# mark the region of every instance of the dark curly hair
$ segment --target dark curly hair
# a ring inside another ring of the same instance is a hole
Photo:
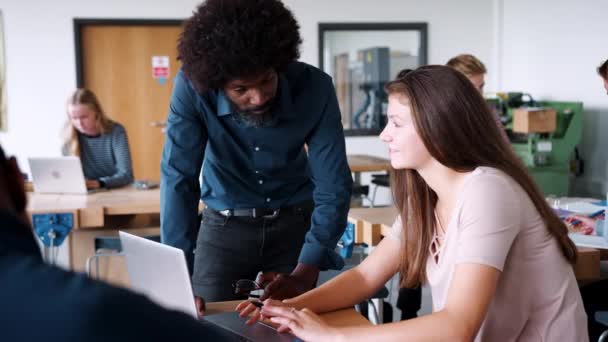
[[[178,45],[178,59],[182,61],[182,69],[185,75],[199,92],[223,87],[230,79],[252,76],[272,68],[278,72],[285,69],[288,64],[298,59],[300,55],[299,47],[302,41],[299,32],[299,25],[290,10],[286,8],[282,2],[277,0],[206,0],[198,7],[193,16],[186,21]]]
[[[607,80],[608,80],[608,60],[606,60],[597,68],[598,74],[603,78]]]

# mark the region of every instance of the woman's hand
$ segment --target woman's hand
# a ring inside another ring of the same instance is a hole
[[[246,322],[249,326],[259,320],[263,320],[268,317],[263,314],[261,308],[270,303],[277,307],[286,305],[280,301],[276,300],[269,299],[263,302],[260,302],[248,300],[242,302],[237,305],[236,311],[239,311],[239,317],[245,317],[249,316],[249,318]]]
[[[279,305],[274,305],[275,303],[265,303],[262,312],[263,315],[269,317],[271,322],[279,324],[278,332],[283,332],[290,331],[297,337],[305,341],[336,341],[339,336],[339,330],[328,325],[322,321],[318,315],[308,309],[297,310],[296,308],[290,307],[282,303]]]
[[[595,223],[596,219],[592,218],[582,215],[571,215],[566,217],[564,221],[568,227],[569,231],[574,232],[580,233],[586,235],[593,235],[595,228]]]

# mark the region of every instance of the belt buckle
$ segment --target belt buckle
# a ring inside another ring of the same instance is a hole
[[[232,215],[232,210],[228,209],[223,210],[217,212],[226,217],[231,217]]]
[[[266,215],[261,215],[262,218],[269,219],[273,219],[277,217],[280,211],[280,209],[277,209],[273,211],[272,214]],[[253,210],[254,217],[258,217],[260,216],[256,216],[256,209],[253,209]]]

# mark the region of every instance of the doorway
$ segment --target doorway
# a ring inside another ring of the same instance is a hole
[[[162,128],[167,116],[173,85],[173,79],[180,66],[177,60],[177,41],[182,31],[182,20],[141,20],[119,19],[74,19],[74,23],[77,77],[77,86],[88,88],[96,94],[109,117],[123,125],[127,132],[132,158],[135,179],[160,180],[160,162],[164,139]]]

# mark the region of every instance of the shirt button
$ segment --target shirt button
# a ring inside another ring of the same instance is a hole
[[[266,202],[270,202],[271,200],[271,198],[266,198]]]
[[[255,173],[258,174],[259,174],[259,170],[255,170]]]
[[[263,180],[259,180],[258,182],[259,184],[263,184],[264,181]]]
[[[259,151],[261,149],[257,146],[253,149],[255,149],[255,151]]]

